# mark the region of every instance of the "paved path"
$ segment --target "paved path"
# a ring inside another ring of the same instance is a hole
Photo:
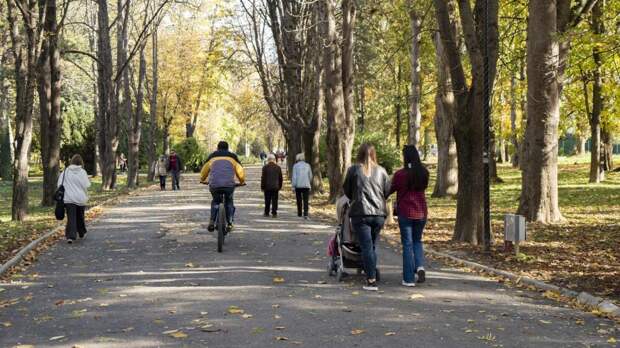
[[[19,278],[9,284],[0,285],[0,348],[24,344],[39,347],[283,347],[292,346],[315,347],[563,347],[614,346],[607,342],[617,328],[613,322],[564,307],[535,293],[506,288],[496,282],[431,263],[427,283],[414,289],[400,287],[400,255],[386,245],[380,249],[380,266],[384,280],[378,293],[367,293],[360,290],[361,279],[355,276],[340,284],[326,275],[325,242],[333,231],[333,227],[317,222],[299,220],[293,213],[293,207],[285,202],[277,220],[261,217],[261,197],[256,180],[236,193],[238,213],[237,227],[226,243],[224,253],[218,254],[213,236],[204,231],[210,197],[195,176],[186,176],[181,192],[149,192],[130,197],[105,213],[90,229],[87,239],[72,245],[58,244],[39,257],[38,262]],[[256,178],[260,172],[255,168],[249,170],[249,178]]]

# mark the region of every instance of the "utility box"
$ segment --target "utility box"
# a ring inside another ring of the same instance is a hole
[[[513,242],[515,245],[515,251],[518,255],[519,251],[519,242],[526,240],[526,222],[524,217],[520,215],[512,214],[506,214],[504,218],[504,233],[506,242]]]

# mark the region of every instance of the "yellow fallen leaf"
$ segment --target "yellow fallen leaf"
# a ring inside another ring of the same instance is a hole
[[[285,279],[282,277],[274,277],[273,280],[274,283],[284,283]]]
[[[7,327],[11,327],[12,325],[12,323],[10,322],[4,322],[3,321],[2,326]]]
[[[55,336],[50,338],[49,341],[54,341],[59,340],[65,337],[66,336],[63,335],[59,336]]]
[[[610,337],[607,341],[607,343],[613,344],[617,343],[617,341],[614,337]]]
[[[397,334],[394,332],[387,332],[383,335],[388,336],[393,336]]]
[[[253,315],[249,314],[244,314],[241,316],[245,319],[249,319],[253,317]]]
[[[283,326],[278,326],[273,329],[277,330],[281,330],[279,331],[284,330],[285,330],[285,327]]]
[[[425,296],[421,294],[416,293],[411,295],[410,294],[409,299],[415,300],[416,299],[426,298],[425,297]]]
[[[470,329],[468,329],[463,332],[467,333],[471,333],[474,331]]]
[[[178,331],[170,334],[168,335],[174,338],[183,339],[188,337],[188,335],[180,331]]]
[[[356,296],[360,294],[359,291],[354,291],[353,290],[352,295]]]
[[[244,312],[244,310],[239,308],[240,307],[234,306],[229,306],[228,311],[229,314],[243,314]]]
[[[33,348],[36,346],[30,345],[15,345],[17,346],[13,346],[13,348]]]
[[[287,337],[281,336],[277,336],[274,338],[278,341],[287,341],[288,339]]]
[[[185,264],[185,267],[190,268],[194,268],[195,266],[192,262],[188,262],[190,263]]]
[[[365,330],[361,329],[355,329],[351,331],[351,334],[354,335],[359,335],[365,333]]]
[[[467,322],[469,323],[473,323],[476,321],[472,319],[468,319]]]
[[[544,324],[552,324],[552,322],[550,321],[544,320],[540,320],[538,321]]]

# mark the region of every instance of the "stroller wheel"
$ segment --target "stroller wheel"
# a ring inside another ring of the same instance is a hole
[[[336,275],[336,280],[340,283],[345,275],[345,274],[342,268],[339,267],[337,270]]]
[[[327,269],[328,273],[328,276],[334,276],[335,263],[333,259],[331,259],[328,263]]]
[[[380,276],[380,272],[378,268],[376,270],[376,280],[377,282],[380,281],[381,277]]]

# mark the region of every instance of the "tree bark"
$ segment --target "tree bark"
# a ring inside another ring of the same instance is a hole
[[[114,188],[116,179],[116,152],[118,145],[118,100],[114,82],[112,56],[112,52],[110,40],[108,6],[107,1],[98,1],[98,10],[97,14],[98,22],[97,51],[97,66],[98,72],[97,76],[99,105],[98,110],[100,135],[98,144],[101,161],[102,187],[103,190],[110,190]]]
[[[5,68],[8,68],[9,49],[5,49],[1,51],[0,58],[0,178],[7,181],[11,180],[12,168],[14,158],[13,143],[11,125],[11,120],[9,114],[9,80],[6,73]],[[0,38],[0,47],[4,47],[8,46],[8,32],[4,32]],[[0,3],[0,9],[3,9],[3,3]]]
[[[343,72],[349,68],[343,68],[338,41],[338,36],[336,31],[335,4],[333,0],[322,0],[320,5],[322,37],[326,39],[324,47],[323,63],[325,71],[325,99],[327,118],[327,138],[328,175],[330,186],[329,200],[334,201],[341,195],[344,176],[351,163],[351,155],[353,143],[354,127],[354,120],[346,117]],[[353,35],[352,28],[343,29],[343,33]],[[342,3],[345,10],[345,4],[350,7],[348,0]],[[353,40],[344,38],[345,44]],[[352,22],[343,19],[343,24]],[[352,53],[347,47],[347,54]],[[350,63],[349,56],[346,60]]]
[[[558,15],[557,0],[532,0],[529,4],[529,13],[527,51],[527,66],[528,86],[527,109],[528,116],[525,137],[525,157],[523,161],[522,192],[519,213],[524,216],[530,221],[549,223],[563,220],[558,206],[557,173],[558,141],[558,126],[559,122],[561,78],[559,74],[562,51],[559,44]]]
[[[154,28],[151,39],[152,39],[152,87],[149,113],[150,118],[148,138],[148,146],[147,151],[149,168],[147,180],[150,182],[154,180],[155,172],[154,173],[155,167],[151,165],[157,160],[157,141],[156,137],[157,131],[157,111],[158,103],[157,105],[158,89],[158,33],[157,28]]]
[[[445,53],[439,33],[435,33],[434,40],[436,51],[437,81],[438,81],[437,91],[435,99],[436,112],[435,117],[435,129],[438,149],[438,155],[437,176],[432,196],[437,197],[455,196],[458,192],[458,169],[457,150],[453,134],[454,130],[453,120],[455,119],[454,93],[452,87],[449,67],[446,62]]]
[[[13,168],[12,215],[13,221],[22,221],[26,218],[28,209],[28,196],[29,156],[33,133],[33,111],[34,97],[37,81],[36,74],[38,58],[40,52],[39,45],[41,32],[37,16],[36,1],[29,1],[19,0],[20,5],[23,10],[22,15],[24,34],[20,34],[17,16],[17,10],[13,1],[7,0],[7,20],[9,25],[15,69],[15,87],[16,97],[15,106],[16,110],[15,151],[15,158]]]
[[[611,171],[614,169],[613,156],[613,146],[614,142],[612,133],[603,128],[601,132],[602,144],[602,156],[603,168],[607,171]]]
[[[128,165],[128,180],[127,178],[128,187],[133,189],[138,186],[139,176],[139,159],[142,125],[142,121],[144,110],[144,93],[146,74],[145,44],[141,44],[139,56],[139,64],[138,83],[136,99],[136,112],[132,114],[131,121],[129,125],[129,134]]]
[[[46,1],[43,48],[39,60],[39,72],[40,128],[42,165],[43,169],[43,189],[42,206],[51,206],[55,204],[54,195],[57,186],[60,164],[60,142],[61,120],[61,91],[62,77],[61,73],[60,56],[58,49],[58,29],[56,0],[51,0]]]
[[[484,75],[484,53],[481,47],[482,39],[482,30],[486,16],[483,15],[483,1],[477,0],[473,12],[470,1],[458,0],[460,20],[457,27],[455,1],[434,0],[434,2],[441,36],[449,66],[455,98],[455,117],[454,129],[458,158],[458,182],[457,215],[453,239],[478,244],[483,242],[482,196],[483,190],[483,121],[484,97],[483,89]],[[494,81],[496,69],[499,36],[498,29],[498,1],[492,0],[488,2],[489,16],[489,74],[491,81]],[[458,37],[458,27],[461,28],[471,67],[471,84],[469,85],[464,69]]]
[[[511,133],[510,140],[512,144],[513,150],[511,161],[513,168],[517,168],[519,165],[519,141],[517,131],[517,104],[516,77],[514,71],[511,76],[510,93],[510,117]]]
[[[401,149],[401,135],[402,121],[401,88],[401,66],[402,65],[398,64],[396,76],[396,86],[397,92],[395,108],[396,116],[396,127],[395,132],[397,148]]]
[[[420,58],[421,32],[422,21],[417,11],[413,10],[410,12],[410,16],[412,35],[412,44],[410,53],[411,63],[411,95],[409,117],[409,121],[408,144],[418,147],[420,143],[421,115],[421,110],[420,106],[421,100]]]
[[[604,180],[605,172],[605,168],[604,163],[601,163],[601,146],[601,114],[603,110],[604,99],[602,90],[603,86],[602,68],[603,62],[599,46],[594,46],[592,54],[594,65],[593,72],[592,101],[592,108],[589,119],[591,131],[591,154],[589,183],[598,183]],[[591,25],[594,35],[604,35],[604,25],[602,17],[603,11],[602,1],[598,1],[592,10],[592,21]],[[585,91],[587,99],[588,90],[586,85]]]

